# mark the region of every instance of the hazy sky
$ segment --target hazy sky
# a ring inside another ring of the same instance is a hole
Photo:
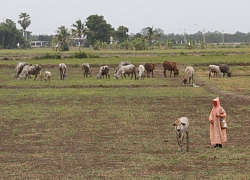
[[[212,32],[224,30],[225,33],[234,33],[238,31],[245,33],[250,32],[250,0],[154,0],[70,0],[15,0],[1,0],[0,5],[0,22],[5,21],[5,19],[12,19],[16,24],[18,29],[22,29],[18,22],[18,18],[21,13],[27,13],[30,15],[31,25],[26,29],[32,32],[33,35],[45,34],[49,35],[54,34],[57,29],[62,25],[71,30],[71,26],[76,20],[80,19],[84,22],[88,16],[96,14],[104,16],[105,21],[116,29],[122,25],[129,28],[129,33],[136,33],[147,27],[160,28],[167,34],[169,33],[182,34],[184,31],[189,34],[204,30]]]

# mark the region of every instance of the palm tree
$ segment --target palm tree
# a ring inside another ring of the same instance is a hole
[[[165,44],[165,49],[171,49],[173,45],[173,41],[169,40],[171,39],[166,39]]]
[[[70,48],[68,48],[69,42],[69,40],[70,34],[67,28],[64,27],[66,26],[61,26],[61,28],[60,26],[56,32],[57,34],[55,36],[55,41],[57,44],[56,49],[57,51],[57,47],[59,50],[66,51]]]
[[[147,38],[149,42],[150,48],[151,50],[152,48],[152,44],[154,40],[156,40],[160,35],[156,32],[158,31],[153,30],[153,27],[148,27],[146,28],[147,32]]]
[[[76,21],[72,26],[73,27],[72,32],[73,37],[78,37],[79,39],[79,50],[80,52],[81,43],[81,39],[85,32],[85,30],[84,25],[80,19]]]
[[[19,20],[20,19],[18,22],[21,26],[23,29],[23,35],[24,35],[27,28],[31,23],[29,14],[25,13],[21,13],[19,16]],[[27,33],[26,35],[26,42],[27,40]]]

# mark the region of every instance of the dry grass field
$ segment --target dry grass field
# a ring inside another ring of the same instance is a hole
[[[249,120],[250,110],[250,96],[249,66],[245,65],[231,64],[230,67],[233,73],[232,78],[208,78],[206,65],[195,65],[194,83],[200,87],[181,84],[183,72],[177,77],[163,77],[161,63],[156,64],[155,77],[142,80],[121,79],[115,80],[111,72],[111,79],[96,80],[96,75],[99,67],[94,65],[94,76],[87,78],[82,78],[81,69],[72,63],[68,69],[68,77],[63,81],[59,80],[58,69],[56,65],[46,63],[42,69],[49,69],[52,73],[52,79],[50,83],[37,80],[19,81],[12,78],[13,66],[4,64],[0,65],[0,109],[1,113],[0,120],[0,179],[156,179],[243,179],[250,179],[249,169],[250,165],[250,124]],[[228,142],[224,144],[222,149],[215,149],[210,145],[209,136],[209,126],[208,117],[212,107],[212,99],[218,96],[221,100],[221,104],[228,114]],[[183,151],[179,151],[172,124],[178,117],[187,116],[190,121],[190,152]],[[183,62],[178,64],[180,69],[184,69],[187,63]]]

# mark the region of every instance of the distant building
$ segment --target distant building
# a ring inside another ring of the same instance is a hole
[[[30,43],[31,47],[47,47],[47,41],[31,41]]]
[[[77,38],[70,38],[71,42],[73,46],[82,46],[85,42],[86,39],[84,38],[79,38],[75,37]]]

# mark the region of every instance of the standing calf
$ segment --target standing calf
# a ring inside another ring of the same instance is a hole
[[[60,79],[63,80],[64,80],[65,77],[67,77],[66,73],[67,67],[64,63],[60,63],[59,65]]]
[[[48,80],[50,83],[51,74],[52,73],[46,70],[44,74],[44,79],[47,83]]]
[[[189,121],[187,117],[182,117],[178,119],[173,123],[173,126],[175,126],[175,130],[178,143],[179,147],[180,147],[180,151],[182,151],[182,146],[185,134],[186,132],[187,146],[187,153],[189,150]]]

